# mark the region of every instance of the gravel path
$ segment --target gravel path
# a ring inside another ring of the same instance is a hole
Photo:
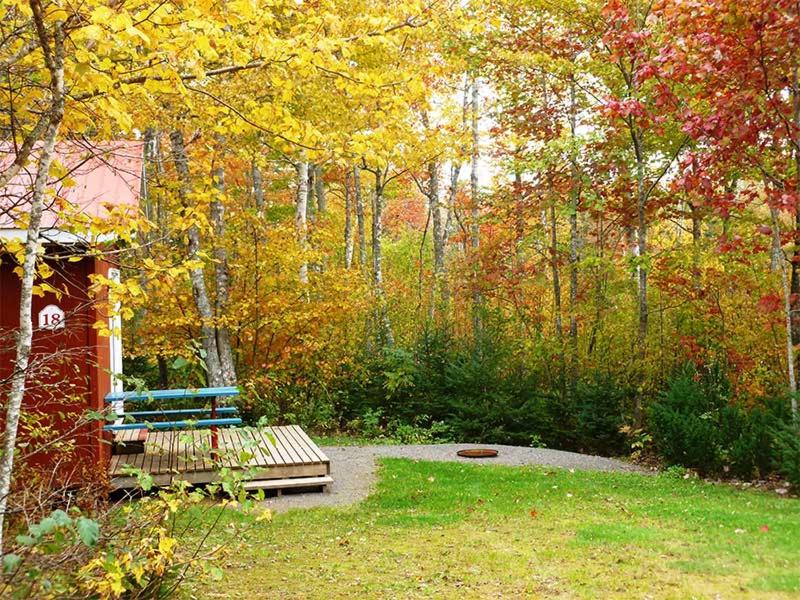
[[[331,461],[331,472],[334,482],[329,493],[289,493],[265,501],[266,505],[277,512],[294,508],[310,508],[320,506],[342,506],[359,502],[367,496],[376,477],[377,458],[382,457],[399,457],[420,460],[468,462],[472,464],[499,464],[515,466],[538,465],[583,470],[626,472],[648,472],[641,468],[618,460],[601,457],[554,450],[500,445],[441,444],[437,445],[373,446],[333,446],[321,448]],[[499,454],[496,458],[474,459],[461,458],[455,454],[459,449],[483,447],[498,449]]]

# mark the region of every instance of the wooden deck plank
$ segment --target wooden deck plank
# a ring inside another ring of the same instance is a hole
[[[219,430],[220,446],[226,450],[222,456],[222,461],[225,466],[232,469],[240,468],[239,459],[239,455],[241,452],[241,443],[234,431],[228,428]]]
[[[214,470],[215,466],[210,455],[210,437],[206,438],[203,434],[205,432],[198,430],[192,430],[192,452],[194,460],[194,471]]]
[[[109,465],[113,488],[136,487],[136,479],[122,473],[128,464],[149,473],[157,486],[169,485],[177,477],[195,484],[209,483],[218,479],[221,466],[236,469],[247,467],[255,470],[254,481],[270,481],[268,487],[282,488],[281,480],[285,482],[285,488],[300,484],[290,482],[299,477],[323,477],[329,475],[329,460],[297,425],[267,428],[222,428],[219,433],[220,449],[227,451],[218,463],[202,452],[202,444],[210,441],[208,430],[182,431],[150,431],[145,448],[145,453],[113,456]],[[251,454],[246,465],[239,465],[239,456],[244,449]]]
[[[292,425],[288,427],[297,445],[305,449],[310,461],[315,462],[326,462],[329,460],[321,452],[316,444],[309,438],[305,434],[297,425]]]
[[[270,441],[259,429],[249,429],[250,433],[255,441],[257,442],[259,450],[264,460],[264,464],[269,467],[278,465],[279,458],[277,457],[277,453]]]
[[[278,446],[278,442],[274,435],[273,428],[269,427],[264,429],[255,429],[259,436],[267,447],[271,455],[274,459],[275,466],[282,466],[288,464],[288,457],[283,454]]]
[[[309,453],[308,449],[294,436],[294,432],[290,426],[286,426],[282,428],[282,432],[288,444],[298,455],[302,463],[312,463],[317,462],[316,458],[313,453]]]
[[[293,425],[292,427],[297,435],[302,439],[308,444],[310,444],[318,458],[319,458],[320,462],[326,463],[330,462],[328,457],[310,437],[297,425]]]
[[[289,464],[302,464],[303,461],[297,452],[286,438],[285,432],[283,431],[283,427],[274,427],[273,430],[276,440],[284,454],[288,456]]]
[[[243,453],[246,452],[252,456],[247,462],[246,466],[251,467],[266,466],[265,458],[261,453],[259,448],[246,433],[243,429],[235,428],[231,430],[239,439]]]
[[[236,428],[236,432],[240,439],[243,447],[253,454],[253,458],[248,463],[249,466],[257,466],[266,465],[266,460],[260,449],[260,443],[248,428]]]

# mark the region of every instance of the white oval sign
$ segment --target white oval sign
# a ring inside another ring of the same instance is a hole
[[[59,306],[51,304],[41,309],[38,314],[38,328],[46,330],[53,330],[60,329],[65,327],[65,313]]]

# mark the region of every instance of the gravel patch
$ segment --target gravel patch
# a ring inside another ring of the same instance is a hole
[[[514,466],[537,465],[579,470],[614,472],[633,472],[648,473],[644,468],[618,460],[596,456],[546,449],[498,445],[439,444],[435,445],[366,446],[330,446],[321,448],[330,460],[332,477],[334,481],[329,493],[286,493],[282,496],[266,499],[264,505],[276,511],[283,511],[295,508],[310,508],[324,506],[345,506],[359,502],[367,496],[376,478],[377,459],[381,457],[397,457],[419,460],[465,462],[478,465],[497,464]],[[472,459],[457,457],[456,451],[467,448],[492,448],[499,451],[498,456],[493,458]]]

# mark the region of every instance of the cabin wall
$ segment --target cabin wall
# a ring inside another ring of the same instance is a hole
[[[76,426],[76,422],[90,409],[98,411],[103,408],[105,394],[111,391],[111,350],[108,338],[99,336],[93,325],[97,320],[108,318],[89,296],[90,276],[94,273],[108,274],[108,263],[92,256],[73,262],[65,260],[65,248],[50,248],[46,259],[55,272],[46,282],[60,291],[60,295],[49,293],[33,297],[33,318],[34,332],[31,363],[24,402],[24,421],[21,425],[22,456],[21,468],[30,468],[39,475],[58,479],[51,484],[55,487],[86,482],[104,482],[107,478],[110,447],[108,436],[103,434],[101,420]],[[14,271],[15,264],[9,256],[0,255],[0,399],[8,392],[8,379],[13,370],[14,348],[14,333],[18,329],[20,281]],[[60,326],[54,330],[39,326],[40,313],[44,310],[43,319],[52,326],[51,320]],[[58,307],[63,313],[63,325],[56,309],[45,307]]]

